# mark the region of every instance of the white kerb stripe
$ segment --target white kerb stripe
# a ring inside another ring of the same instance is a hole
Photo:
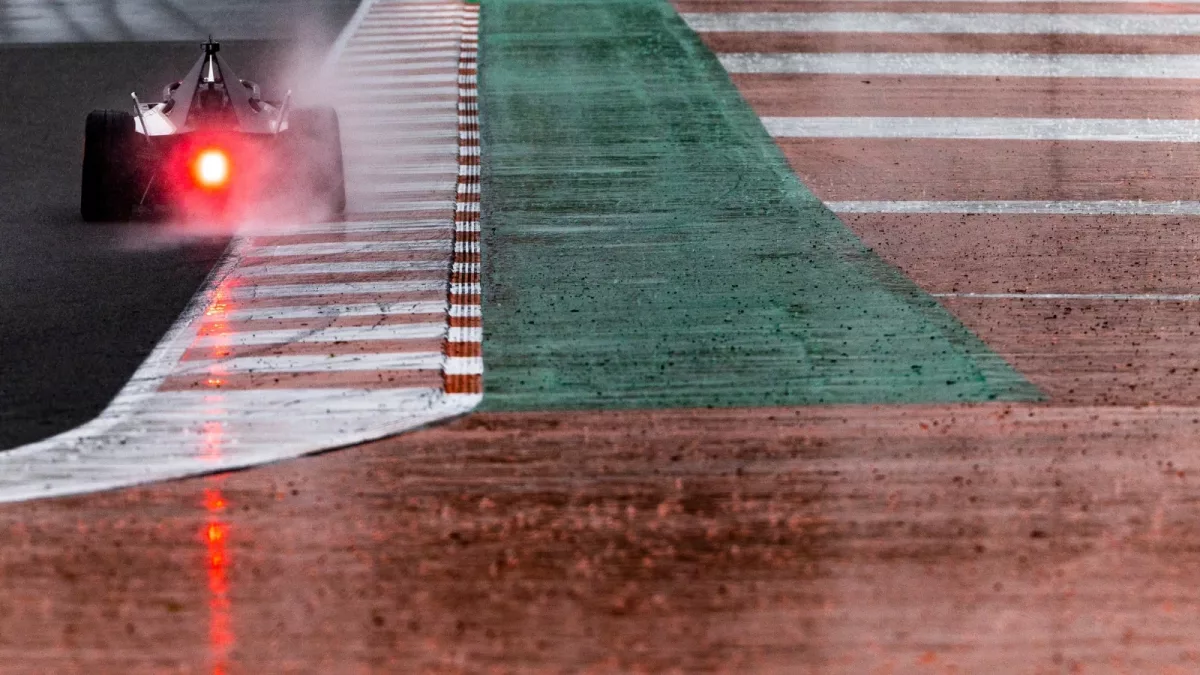
[[[303,263],[279,265],[259,265],[239,267],[230,278],[248,278],[264,276],[340,274],[406,272],[411,271],[441,271],[446,269],[446,263],[436,261],[384,261],[321,263]],[[450,250],[446,251],[446,259],[450,258]]]
[[[247,249],[246,256],[265,257],[303,255],[324,255],[362,253],[446,250],[450,248],[451,240],[449,236],[419,241],[371,242],[339,242],[264,246]]]
[[[1140,142],[1169,142],[1190,143],[1200,140],[1200,120],[1092,119],[1050,118],[972,118],[950,117],[765,117],[761,119],[769,133],[776,137],[831,138],[916,138],[939,139],[1026,140]]]
[[[728,72],[738,74],[785,73],[931,75],[1004,77],[1103,77],[1126,78],[1200,78],[1200,55],[1068,54],[1008,54],[914,53],[789,53],[785,54],[722,54],[717,56]]]
[[[396,75],[362,76],[353,78],[353,84],[373,87],[373,93],[385,94],[394,90],[405,91],[405,85],[425,83],[444,83],[450,78],[445,74],[407,75],[400,74]]]
[[[938,201],[914,200],[910,201],[849,201],[827,202],[828,208],[839,213],[924,214],[1002,214],[1051,215],[1135,215],[1200,216],[1200,201],[1143,201],[1133,200],[1049,201]]]
[[[341,305],[299,305],[287,307],[254,309],[230,309],[222,311],[215,311],[208,316],[209,321],[221,322],[232,321],[301,319],[312,318],[316,324],[323,320],[333,320],[339,317],[362,316],[377,316],[380,321],[384,321],[387,316],[398,315],[429,314],[445,313],[451,309],[446,301],[425,301],[423,302],[369,303]]]
[[[298,372],[337,372],[342,371],[438,369],[442,367],[443,355],[437,352],[395,353],[328,356],[280,356],[244,357],[212,361],[185,362],[173,372],[178,375],[197,374],[208,374],[216,377],[237,373],[252,373],[256,374]]]
[[[386,325],[366,327],[345,327],[314,329],[280,330],[259,331],[235,333],[225,333],[198,338],[192,345],[198,347],[212,347],[258,345],[282,345],[299,342],[306,343],[347,342],[370,340],[398,340],[439,338],[444,336],[447,329],[445,323],[427,323],[421,324]]]
[[[404,293],[428,291],[441,291],[447,288],[446,282],[420,281],[410,282],[356,282],[317,284],[301,284],[270,286],[237,286],[232,288],[234,299],[239,300],[254,298],[285,298],[323,295]]]
[[[1200,35],[1200,15],[1160,14],[1059,14],[843,12],[782,12],[778,13],[694,13],[682,14],[691,29],[701,32],[805,32],[813,33],[852,32],[926,34],[1064,34],[1176,36]]]

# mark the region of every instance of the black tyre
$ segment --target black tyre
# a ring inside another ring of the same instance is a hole
[[[346,196],[343,159],[338,118],[336,111],[330,107],[314,107],[294,110],[288,119],[289,131],[301,155],[304,174],[303,186],[309,198],[316,201],[315,206],[324,211],[326,216],[334,216],[344,213],[346,205]]]
[[[81,193],[81,215],[86,222],[102,222],[125,221],[130,218],[137,199],[135,172],[137,134],[132,115],[124,111],[100,110],[89,114],[86,121]]]

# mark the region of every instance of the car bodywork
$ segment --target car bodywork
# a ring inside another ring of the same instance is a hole
[[[165,87],[161,101],[143,104],[133,94],[133,114],[117,111],[95,111],[89,115],[85,139],[81,211],[85,220],[123,220],[144,209],[167,208],[179,216],[236,217],[261,212],[269,204],[271,208],[333,215],[344,209],[345,193],[337,113],[330,108],[292,109],[290,91],[282,101],[265,101],[257,83],[240,79],[220,53],[220,44],[210,39],[203,44],[203,54],[183,79]]]

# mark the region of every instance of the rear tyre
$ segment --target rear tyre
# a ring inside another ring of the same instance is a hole
[[[313,203],[327,217],[337,216],[345,212],[346,198],[343,158],[340,140],[340,127],[336,111],[330,107],[315,107],[294,110],[289,116],[288,127],[301,156],[304,173],[303,186]]]
[[[107,222],[126,221],[131,217],[136,200],[135,159],[136,132],[132,115],[124,111],[100,110],[89,114],[86,121],[81,191],[81,215],[85,222]]]

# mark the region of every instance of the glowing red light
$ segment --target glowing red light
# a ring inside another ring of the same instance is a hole
[[[223,187],[228,183],[231,171],[231,163],[227,154],[220,149],[210,148],[198,153],[192,163],[192,174],[194,179],[199,186],[209,189],[217,189]]]

